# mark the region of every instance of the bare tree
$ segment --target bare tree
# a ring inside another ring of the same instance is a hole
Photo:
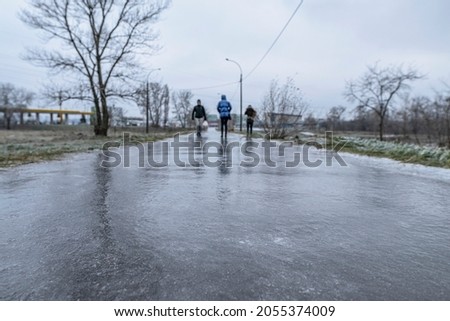
[[[125,117],[126,111],[125,113],[122,107],[117,107],[113,105],[112,107],[109,107],[109,113],[110,127],[116,128],[117,127],[121,127],[125,125]]]
[[[345,112],[346,108],[342,106],[333,106],[327,114],[327,121],[331,127],[331,130],[335,130],[341,119],[343,113]]]
[[[434,101],[433,108],[435,118],[434,121],[434,127],[437,133],[436,133],[438,140],[438,146],[446,146],[450,149],[450,97],[442,94],[438,94]]]
[[[190,90],[180,90],[180,91],[172,93],[172,102],[174,107],[173,112],[176,118],[179,122],[182,128],[186,128],[188,124],[190,118],[189,117],[191,113],[191,102],[193,95]]]
[[[441,107],[443,112],[443,120],[445,128],[446,135],[447,137],[446,141],[446,145],[450,150],[450,87],[447,83],[443,83],[447,89],[446,93],[438,96],[441,103]]]
[[[428,142],[428,143],[432,143],[436,141],[437,137],[436,133],[438,128],[439,127],[435,125],[438,124],[440,117],[438,110],[438,108],[436,108],[436,112],[435,113],[435,108],[436,106],[431,100],[427,98],[428,102],[425,106],[424,104],[422,111],[421,110],[422,116],[421,114],[424,124],[425,132]]]
[[[14,113],[14,109],[19,108],[26,108],[32,101],[34,97],[34,93],[23,88],[16,88],[13,84],[7,83],[0,83],[0,108],[4,110],[5,120],[7,130],[11,129],[11,121],[13,117]]]
[[[396,67],[393,66],[381,68],[376,63],[374,66],[368,67],[368,71],[359,79],[355,81],[348,82],[344,94],[347,99],[352,102],[357,102],[359,109],[369,109],[376,113],[378,117],[378,128],[380,141],[383,140],[384,123],[388,112],[394,103],[397,96],[409,88],[409,82],[423,78],[417,71],[411,68],[405,71],[403,70],[402,66]]]
[[[303,128],[306,130],[310,131],[314,131],[317,129],[317,125],[318,123],[317,119],[312,112],[309,112],[303,119]]]
[[[143,84],[136,92],[136,102],[140,109],[142,114],[146,115],[148,107],[149,121],[153,127],[158,127],[165,124],[163,123],[168,121],[168,110],[169,106],[170,94],[168,86],[162,84],[158,82],[152,82],[147,84]],[[166,111],[167,108],[167,120],[164,119]]]
[[[158,21],[160,15],[168,6],[169,0],[82,0],[78,1],[66,0],[28,0],[29,8],[22,10],[20,16],[22,21],[33,28],[40,30],[50,40],[55,40],[65,45],[58,50],[53,46],[48,50],[29,50],[26,58],[57,73],[66,72],[77,75],[90,92],[89,99],[95,107],[95,117],[94,131],[96,135],[106,135],[109,127],[108,100],[112,97],[125,97],[124,84],[129,77],[136,75],[138,68],[137,56],[142,53],[148,53],[157,48],[153,44],[157,38],[150,28],[151,24]]]
[[[61,110],[63,103],[72,100],[84,100],[86,93],[86,89],[81,86],[77,87],[63,85],[58,83],[51,82],[44,85],[40,93],[43,97],[51,103],[56,103]]]
[[[429,133],[431,132],[427,129],[431,129],[432,125],[427,123],[427,119],[430,119],[426,116],[429,109],[432,108],[432,103],[428,97],[422,96],[412,97],[414,98],[405,97],[404,100],[405,106],[401,109],[399,113],[402,119],[403,125],[403,132],[404,136],[410,133],[414,135],[415,143],[420,144],[420,140],[419,135]],[[432,135],[428,134],[429,138]]]
[[[262,106],[264,129],[266,133],[270,133],[271,136],[275,138],[284,138],[291,135],[296,134],[300,127],[302,118],[308,107],[304,100],[301,92],[292,79],[288,78],[285,84],[280,86],[276,80],[273,80],[270,86],[269,91],[263,100]]]

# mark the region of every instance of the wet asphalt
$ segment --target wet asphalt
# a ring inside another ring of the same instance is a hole
[[[330,161],[330,154],[323,150],[287,145],[282,149],[262,147],[262,139],[250,139],[231,133],[226,141],[221,141],[219,133],[212,128],[201,137],[183,136],[148,146],[111,149],[108,155],[98,152],[66,156],[63,160],[17,167],[0,172],[0,300],[450,300],[450,171],[402,164],[393,161],[343,154]],[[296,165],[294,155],[301,155],[301,161]]]

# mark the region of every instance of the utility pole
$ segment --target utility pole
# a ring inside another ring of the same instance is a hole
[[[240,132],[242,132],[243,117],[242,110],[242,100],[243,80],[243,74],[242,69],[239,63],[235,61],[228,58],[226,58],[226,62],[227,61],[234,63],[239,67],[240,73],[240,81],[239,79],[240,85]]]
[[[146,88],[146,134],[150,133],[149,132],[149,82],[147,77]]]
[[[243,130],[243,108],[242,103],[243,103],[242,99],[242,95],[243,79],[242,71],[241,70],[240,77],[240,132],[244,131]]]

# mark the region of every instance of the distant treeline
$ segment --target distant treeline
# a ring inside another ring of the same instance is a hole
[[[450,148],[450,97],[439,95],[433,99],[426,97],[404,98],[401,108],[391,110],[386,116],[385,123],[385,132],[387,140],[399,140],[419,144],[432,144],[437,146]],[[342,119],[342,115],[345,110],[345,107],[332,107],[328,113],[326,119],[319,120],[310,115],[304,120],[304,128],[310,130],[318,129],[322,131],[326,130],[358,132],[376,134],[378,130],[378,126],[379,116],[372,110],[357,108],[351,113],[353,117],[350,119]]]

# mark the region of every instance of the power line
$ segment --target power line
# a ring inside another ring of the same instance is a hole
[[[240,82],[232,82],[228,83],[220,84],[206,87],[192,88],[188,89],[192,91],[197,90],[204,90],[218,88],[222,87],[229,86],[239,83]]]
[[[270,52],[273,48],[284,32],[287,28],[291,21],[294,17],[300,8],[303,4],[304,0],[301,0],[299,4],[296,8],[291,16],[288,20],[287,22],[272,44],[260,60],[256,65],[244,78],[245,79],[249,77],[259,66]]]

